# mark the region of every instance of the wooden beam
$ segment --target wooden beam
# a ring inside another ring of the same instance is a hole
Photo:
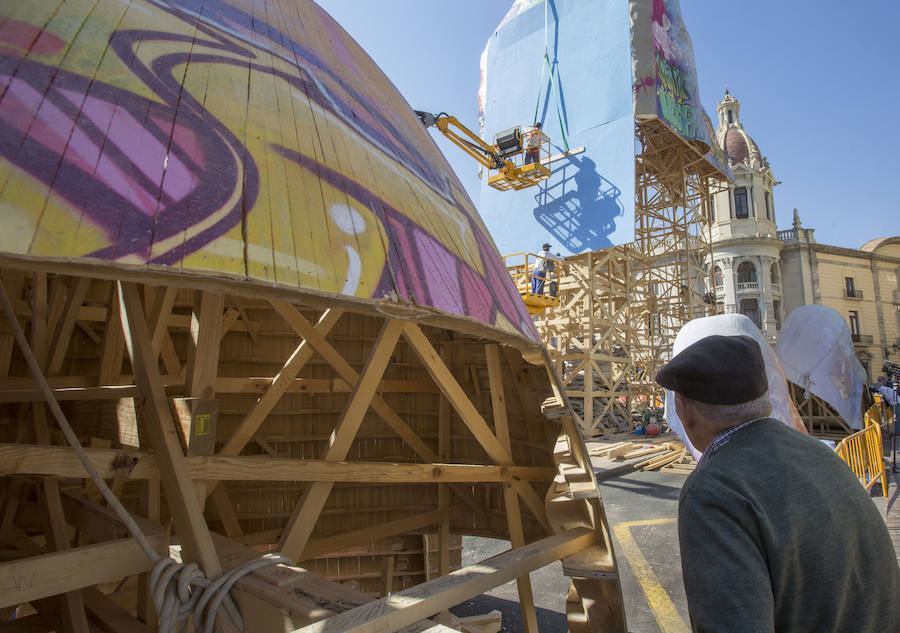
[[[342,378],[350,384],[357,384],[358,374],[324,337],[317,332],[311,325],[292,305],[280,302],[273,301],[272,305],[282,316],[332,367],[338,374]],[[379,396],[375,395],[372,401],[372,407],[419,455],[431,454],[424,459],[436,462],[434,453],[418,436]]]
[[[145,321],[138,288],[135,284],[118,282],[120,309],[126,344],[134,370],[137,384],[143,394],[145,414],[152,445],[159,461],[160,475],[179,538],[190,561],[197,562],[211,580],[222,573],[200,505],[194,492],[192,482],[185,463],[180,441],[174,424],[168,399],[163,390],[156,361],[153,356],[149,331]]]
[[[332,367],[344,380],[351,384],[356,384],[359,375],[346,361],[311,325],[291,304],[272,301],[272,305],[301,337],[305,339]],[[423,460],[430,462],[440,461],[435,452],[426,444],[419,437],[377,393],[372,400],[371,407]],[[487,514],[488,510],[478,499],[462,486],[450,485],[451,490],[477,513]]]
[[[218,371],[219,345],[219,333],[224,305],[224,294],[198,290],[195,294],[195,305],[192,313],[189,342],[190,341],[185,382],[188,397],[215,399],[215,382]]]
[[[116,400],[140,395],[137,387],[130,384],[114,384],[99,386],[86,386],[87,377],[64,376],[60,377],[48,377],[48,383],[52,386],[57,401],[88,400]],[[21,377],[0,379],[0,403],[36,402],[43,401],[43,394],[32,379]],[[296,378],[286,384],[284,393],[318,394],[323,393],[350,393],[353,385],[341,379],[320,379]],[[273,382],[272,378],[262,377],[236,378],[232,377],[217,377],[215,385],[215,393],[265,393]],[[431,381],[382,380],[377,389],[377,393],[399,393],[404,394],[437,393],[438,389]],[[182,396],[187,393],[183,378],[176,375],[161,376],[167,396]],[[115,379],[116,383],[126,382],[132,377],[125,376]]]
[[[376,387],[386,369],[403,327],[402,321],[387,319],[377,339],[355,388],[340,419],[336,424],[324,457],[324,461],[341,461],[345,458],[374,396]],[[305,490],[288,523],[280,542],[280,551],[292,560],[297,560],[307,543],[320,513],[333,486],[333,482],[314,482]]]
[[[217,454],[222,455],[238,455],[250,440],[259,427],[283,395],[293,383],[299,373],[311,357],[314,351],[308,341],[304,339],[291,355],[252,409],[244,418]],[[323,337],[334,327],[344,312],[337,310],[326,310],[321,316],[314,329],[316,333]]]
[[[432,463],[354,462],[335,462],[261,456],[215,456],[188,456],[185,461],[190,478],[204,480],[279,481],[321,481],[371,483],[458,483],[529,481],[550,481],[557,471],[550,467]],[[88,476],[73,449],[65,446],[46,446],[8,443],[0,445],[0,476],[21,475],[49,475],[72,478],[84,478]],[[102,478],[122,478],[132,480],[145,480],[159,477],[158,460],[155,454],[144,451],[121,449],[87,448],[86,453]]]
[[[124,348],[124,340],[122,332],[121,314],[118,306],[119,300],[119,285],[112,282],[110,291],[109,306],[106,311],[106,327],[104,331],[97,385],[99,386],[116,384],[121,373],[122,359]]]
[[[389,633],[414,623],[430,615],[465,601],[498,586],[594,544],[597,534],[588,528],[578,528],[560,533],[507,552],[384,598],[299,629],[293,633]]]
[[[72,591],[151,570],[154,565],[132,537],[109,542],[89,545],[57,552],[39,555],[0,564],[0,578],[4,579],[0,599],[0,608],[10,606]],[[156,551],[164,551],[168,544],[168,534],[147,535]]]
[[[71,549],[70,543],[68,539],[66,523],[60,495],[58,480],[52,477],[44,479],[44,498],[47,526],[45,530],[48,551],[66,551]],[[79,590],[74,590],[58,596],[60,607],[60,618],[67,633],[88,633],[88,625],[84,608],[83,598]]]
[[[450,442],[451,433],[450,406],[448,401],[441,393],[439,397],[438,412],[438,453],[441,461],[447,462],[451,459]],[[450,516],[441,518],[438,531],[439,561],[438,571],[441,576],[448,574],[450,570]],[[441,511],[449,507],[449,490],[447,484],[440,484],[438,488],[438,506]],[[442,357],[446,349],[442,347],[441,351]]]
[[[420,328],[414,323],[405,323],[403,329],[404,335],[419,358],[473,435],[492,460],[499,464],[509,466],[513,465],[511,454],[498,440],[470,400]],[[527,482],[514,482],[515,488],[533,514],[545,527],[549,528],[543,501]]]
[[[70,291],[62,318],[56,330],[51,347],[49,365],[46,373],[50,375],[58,374],[62,367],[75,325],[77,320],[77,316],[89,288],[91,278],[84,277],[72,280]]]
[[[512,454],[512,448],[509,430],[499,351],[496,344],[486,344],[485,348],[494,423],[499,441]],[[510,542],[513,549],[520,548],[526,544],[517,494],[510,484],[504,484],[503,491]],[[529,574],[517,578],[517,587],[524,631],[528,633],[538,633],[538,629],[532,588]]]
[[[360,529],[328,537],[311,540],[304,549],[299,560],[306,560],[359,545],[420,529],[433,525],[444,520],[449,520],[463,509],[463,504],[451,507],[431,511]]]

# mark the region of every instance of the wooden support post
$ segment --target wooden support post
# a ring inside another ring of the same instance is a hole
[[[66,530],[66,523],[61,500],[57,478],[48,477],[44,479],[44,492],[47,546],[49,552],[71,550]],[[83,599],[79,590],[75,590],[59,595],[60,617],[66,633],[89,633],[88,625],[85,613]]]
[[[345,458],[374,396],[376,388],[386,369],[403,327],[401,320],[388,319],[383,326],[347,405],[331,436],[328,449],[324,457],[325,461],[341,461]],[[290,519],[280,542],[280,551],[292,560],[298,560],[313,530],[319,515],[333,486],[333,482],[315,482],[305,490]]]
[[[296,633],[387,633],[399,630],[437,612],[455,605],[511,580],[592,545],[597,537],[594,531],[586,528],[578,528],[551,536],[458,570],[436,579],[396,593],[388,598],[384,598],[299,629]]]
[[[136,382],[144,398],[144,412],[147,418],[152,445],[159,461],[160,475],[179,538],[185,551],[187,560],[197,562],[211,580],[222,573],[200,505],[194,493],[192,482],[188,473],[178,434],[175,428],[168,399],[163,389],[156,362],[153,356],[150,335],[144,316],[138,287],[134,284],[117,282],[119,289],[120,308],[126,344],[135,373]]]
[[[90,278],[84,277],[73,280],[73,281],[62,318],[55,332],[50,352],[50,360],[46,374],[55,375],[60,372],[70,341],[77,320],[77,316],[88,290],[90,283]]]
[[[512,454],[512,446],[509,431],[499,352],[497,344],[486,344],[485,348],[495,430],[502,445]],[[510,484],[503,483],[503,491],[510,541],[513,549],[525,546],[525,540],[517,494]],[[524,631],[528,633],[538,633],[538,629],[532,589],[530,578],[527,574],[516,579]]]
[[[441,460],[447,464],[450,460],[450,438],[451,434],[450,423],[450,404],[446,398],[440,393],[438,409],[438,453]],[[443,576],[449,573],[450,569],[449,554],[450,526],[450,515],[443,517],[439,525],[439,575]],[[449,506],[449,491],[446,484],[439,484],[438,491],[438,508],[442,511]],[[442,357],[445,350],[441,349]]]
[[[143,573],[138,576],[137,605],[136,609],[138,619],[147,625],[149,631],[158,631],[158,619],[149,580],[150,573]],[[161,506],[160,489],[160,480],[158,475],[146,480],[143,485],[143,490],[139,500],[139,512],[149,520],[155,522],[159,522]]]
[[[101,350],[101,358],[97,386],[112,385],[116,384],[121,373],[122,359],[124,348],[124,340],[122,332],[121,314],[119,308],[119,285],[112,282],[105,328]]]
[[[498,440],[444,363],[419,327],[414,323],[406,323],[403,328],[404,335],[431,375],[474,436],[492,460],[499,464],[510,466],[514,464],[509,452]],[[514,487],[529,509],[542,524],[549,529],[544,502],[527,482],[513,482]]]

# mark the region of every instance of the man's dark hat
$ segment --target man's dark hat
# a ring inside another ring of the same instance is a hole
[[[542,246],[542,249],[545,250],[549,250],[551,247],[552,246],[548,243],[544,243]]]
[[[747,335],[730,336],[712,335],[699,340],[680,352],[664,367],[660,370],[655,379],[661,386],[697,401],[717,405],[730,405],[743,403],[760,397],[768,391],[768,383],[763,356],[758,342]]]

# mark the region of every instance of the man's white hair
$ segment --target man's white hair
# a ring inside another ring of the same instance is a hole
[[[729,427],[738,424],[770,415],[773,408],[767,392],[758,398],[742,403],[731,405],[718,405],[701,402],[689,398],[698,413],[717,426]]]

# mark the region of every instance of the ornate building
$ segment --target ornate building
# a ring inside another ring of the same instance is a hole
[[[795,208],[790,229],[777,231],[773,188],[777,183],[769,163],[740,122],[740,104],[727,90],[717,108],[718,118],[717,138],[734,176],[734,183],[713,197],[711,235],[713,250],[713,274],[716,300],[723,312],[737,312],[747,315],[759,326],[768,340],[775,341],[783,319],[796,307],[806,304],[821,304],[834,308],[847,322],[861,363],[871,378],[878,374],[885,359],[900,362],[900,236],[872,239],[857,250],[815,243],[814,229],[803,227]]]
[[[734,176],[734,182],[728,189],[713,196],[711,211],[712,220],[711,235],[713,246],[713,275],[717,300],[726,313],[739,312],[749,317],[760,327],[767,339],[774,341],[781,326],[783,305],[780,258],[783,243],[777,235],[773,188],[777,182],[769,164],[757,145],[744,129],[740,119],[740,103],[727,90],[717,109],[718,117],[717,138]]]

